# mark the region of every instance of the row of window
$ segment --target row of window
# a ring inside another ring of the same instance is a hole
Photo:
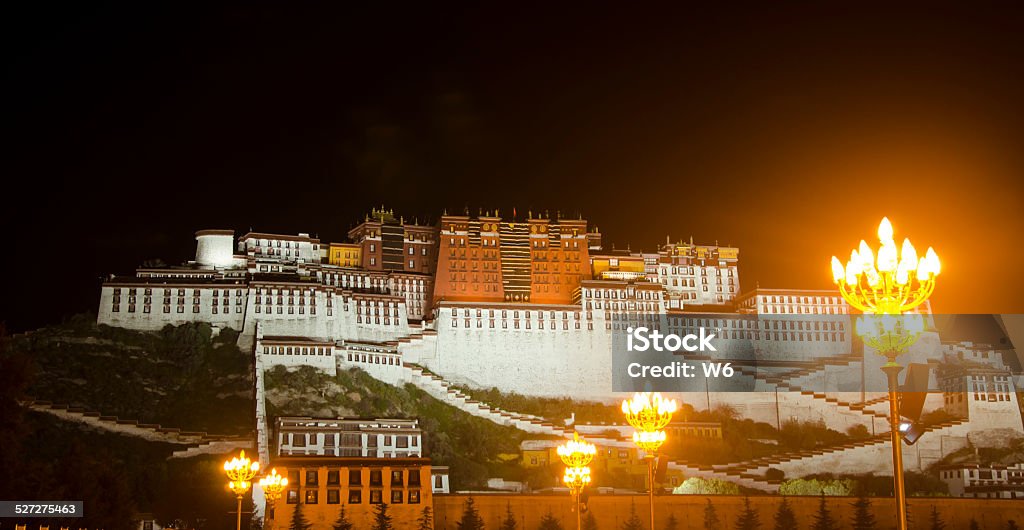
[[[213,296],[221,295],[225,297],[230,297],[230,289],[209,289]],[[120,297],[122,294],[122,288],[113,288],[113,297]],[[164,297],[171,296],[174,289],[164,287],[163,292]],[[193,297],[200,297],[202,293],[203,289],[191,289]],[[128,296],[137,296],[138,288],[128,288]],[[176,294],[180,297],[186,296],[186,288],[178,288]],[[144,295],[151,296],[154,290],[153,288],[143,288]],[[235,289],[236,296],[242,296],[244,290],[240,289]]]
[[[589,298],[602,299],[600,298],[613,299],[621,299],[634,298],[627,295],[626,290],[592,289],[584,289],[584,295]],[[660,299],[660,292],[649,290],[635,290],[635,299],[656,300]]]
[[[302,346],[263,346],[263,354],[278,355],[332,355],[332,348],[319,346],[314,347]]]
[[[389,486],[394,487],[401,487],[406,485],[414,487],[420,486],[420,472],[417,468],[407,473],[402,470],[392,470],[389,474]],[[300,484],[299,477],[304,478],[304,486],[319,486],[319,470],[307,470],[302,474],[298,469],[289,470],[289,483],[296,486]],[[369,475],[369,486],[374,487],[384,486],[383,480],[384,474],[382,469],[371,469]],[[362,486],[362,469],[349,469],[347,485],[352,486]],[[331,486],[340,485],[341,471],[336,469],[332,470],[328,469],[326,475],[326,485]]]
[[[230,307],[225,307],[221,309],[214,305],[211,309],[211,314],[231,314]],[[137,304],[128,304],[127,309],[128,314],[137,312]],[[196,314],[201,313],[201,306],[198,304],[193,304],[191,313]],[[171,313],[171,305],[165,303],[162,307],[162,313],[167,314]],[[112,312],[120,312],[121,304],[115,302],[111,308]],[[152,313],[151,305],[147,304],[143,306],[143,313],[146,314]],[[176,305],[176,313],[185,313],[185,305]],[[235,313],[239,314],[242,313],[242,306],[235,306]],[[259,312],[259,307],[257,306],[257,312]]]

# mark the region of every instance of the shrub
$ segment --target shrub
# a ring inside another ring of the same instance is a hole
[[[690,477],[673,490],[673,494],[690,494],[713,495],[736,495],[740,494],[740,489],[736,484],[718,479],[707,479],[696,477]]]

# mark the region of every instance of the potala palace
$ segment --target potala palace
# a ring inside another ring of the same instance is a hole
[[[721,356],[734,359],[737,375],[754,391],[726,392],[712,387],[680,398],[697,408],[731,405],[743,416],[775,425],[791,419],[820,420],[839,431],[860,423],[879,435],[888,431],[886,395],[879,386],[865,383],[865,374],[878,374],[883,360],[854,337],[848,308],[836,291],[740,289],[737,247],[668,241],[655,252],[605,249],[599,231],[585,220],[531,213],[521,218],[504,218],[496,211],[442,215],[434,226],[411,221],[383,209],[373,211],[340,243],[325,242],[308,234],[286,235],[252,232],[237,237],[231,230],[197,231],[195,260],[179,266],[137,269],[132,276],[110,276],[103,284],[98,310],[98,323],[140,330],[157,330],[169,324],[208,322],[216,329],[241,329],[240,346],[255,353],[260,456],[267,459],[268,429],[262,394],[262,372],[272,366],[313,366],[330,374],[356,365],[386,383],[412,383],[472,414],[536,433],[565,434],[565,428],[548,419],[528,417],[473,401],[455,388],[492,388],[524,394],[608,401],[623,398],[612,391],[611,336],[636,319],[656,317],[684,328],[704,327],[718,331]],[[943,408],[964,419],[934,426],[917,444],[905,448],[907,468],[919,469],[968,444],[994,444],[1011,435],[1024,435],[1017,393],[1016,361],[1010,346],[945,341],[932,327],[900,361],[932,366],[926,410]],[[868,443],[782,461],[751,462],[722,469],[676,466],[693,475],[722,477],[764,488],[752,477],[772,465],[794,475],[828,469],[837,472],[886,471],[890,444],[882,435]],[[609,426],[593,426],[594,437]]]

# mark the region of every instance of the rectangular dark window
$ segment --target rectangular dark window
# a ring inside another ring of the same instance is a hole
[[[327,485],[332,486],[339,485],[340,481],[339,474],[339,470],[330,470],[327,474]]]
[[[402,486],[404,481],[403,480],[403,472],[400,470],[396,470],[391,472],[391,486]]]
[[[382,486],[382,471],[378,469],[379,470],[371,470],[370,475],[370,486]]]
[[[351,504],[361,504],[361,490],[350,490],[349,492],[348,503]]]
[[[391,499],[391,504],[399,504],[403,503],[403,490],[392,490]]]
[[[298,469],[288,470],[288,477],[289,483],[298,487],[299,483],[300,472]]]
[[[369,499],[370,504],[382,504],[382,490],[371,490],[370,493],[370,501]]]
[[[289,504],[297,504],[299,496],[298,490],[287,490],[286,502]]]
[[[408,502],[411,504],[420,504],[420,490],[411,490],[408,494]]]
[[[349,482],[348,480],[349,485],[361,485],[361,470],[356,469],[354,470],[349,470]]]
[[[408,485],[413,486],[419,486],[421,482],[420,481],[420,469],[414,469],[409,471],[408,478]]]
[[[327,490],[327,504],[340,504],[340,491],[336,489]]]
[[[306,473],[306,477],[305,484],[308,486],[314,486],[318,485],[318,474],[317,470],[307,470]]]
[[[318,504],[318,490],[313,489],[305,490],[305,504]]]

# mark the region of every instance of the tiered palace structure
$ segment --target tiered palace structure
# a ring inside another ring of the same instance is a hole
[[[252,232],[237,237],[231,230],[202,230],[196,233],[196,259],[180,266],[138,269],[133,276],[112,276],[103,283],[98,312],[98,323],[146,331],[195,321],[241,331],[240,344],[256,354],[258,398],[264,369],[275,365],[316,367],[328,373],[356,366],[392,384],[455,385],[471,388],[497,388],[524,394],[610,400],[619,397],[612,390],[611,335],[639,319],[656,319],[682,331],[702,326],[717,331],[720,357],[736,357],[737,376],[758,392],[724,393],[713,388],[683,399],[699,408],[728,404],[747,417],[777,425],[792,419],[821,420],[839,431],[859,424],[878,434],[887,430],[882,388],[868,388],[860,374],[878,372],[882,356],[867,354],[853,333],[849,308],[835,291],[740,289],[739,248],[669,241],[651,253],[604,249],[601,234],[584,219],[531,214],[505,218],[497,211],[480,211],[477,216],[443,214],[437,224],[423,224],[383,209],[371,211],[343,242],[325,242],[306,233],[292,235]],[[1015,382],[1006,365],[978,360],[984,345],[958,345],[974,360],[962,367],[963,376],[945,374],[932,385],[950,391],[930,397],[930,408],[944,408],[971,419],[974,425],[951,427],[937,453],[919,444],[921,467],[966,444],[969,430],[1022,432]],[[902,360],[934,364],[948,361],[953,345],[943,345],[935,331],[928,331]],[[1006,399],[975,399],[966,390],[978,388],[985,379]],[[756,356],[753,367],[741,360],[743,352]],[[495,415],[496,421],[518,421]]]

